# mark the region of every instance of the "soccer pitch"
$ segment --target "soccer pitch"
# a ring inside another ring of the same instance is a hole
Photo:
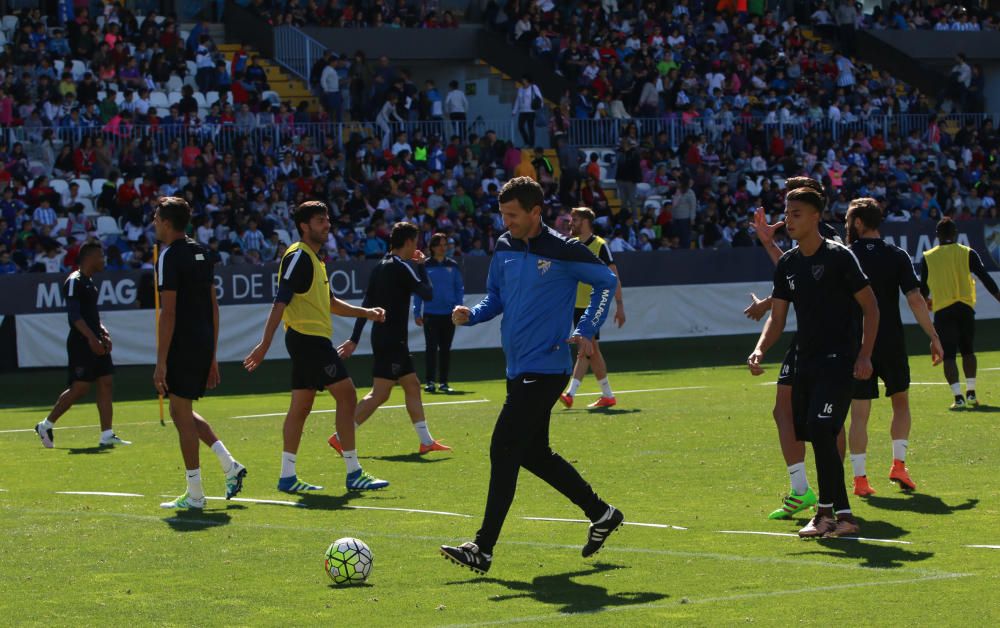
[[[979,353],[980,409],[949,413],[950,392],[926,354],[911,356],[913,425],[908,463],[920,490],[909,496],[890,483],[889,401],[875,401],[870,427],[868,472],[877,496],[851,499],[865,539],[800,540],[794,535],[804,521],[767,521],[788,486],[771,413],[781,345],[770,352],[767,374],[753,379],[742,364],[754,343],[752,337],[627,343],[605,346],[619,405],[603,412],[584,408],[599,389],[591,376],[572,410],[555,407],[551,442],[606,499],[624,511],[627,523],[595,558],[580,558],[587,528],[580,511],[526,471],[486,578],[446,563],[437,546],[471,540],[480,522],[488,481],[488,441],[504,392],[500,351],[457,353],[453,364],[455,395],[424,395],[429,428],[455,452],[421,456],[398,390],[359,432],[359,454],[366,469],[393,484],[384,492],[346,493],[343,462],[325,442],[333,428],[332,398],[319,396],[298,456],[299,477],[327,488],[317,493],[295,497],[277,491],[283,415],[288,406],[288,363],[270,361],[251,377],[235,364],[223,364],[221,388],[195,405],[249,472],[240,501],[211,500],[203,512],[161,511],[159,502],[184,492],[184,478],[175,429],[160,426],[149,367],[119,369],[116,379],[115,431],[135,444],[110,451],[96,449],[99,431],[92,396],[59,421],[53,450],[42,449],[33,430],[66,381],[62,370],[4,374],[0,384],[0,611],[7,625],[318,625],[437,626],[539,623],[586,625],[729,625],[739,623],[832,625],[990,625],[1000,620],[1000,543],[997,471],[1000,466],[1000,371],[1000,351]],[[347,535],[369,543],[375,562],[368,584],[335,588],[322,570],[326,545]],[[223,478],[215,456],[201,448],[206,494],[223,495]],[[362,395],[368,390],[370,361],[352,357],[348,365]],[[980,323],[979,348],[997,346],[1000,327]],[[810,451],[806,467],[815,487],[815,473]]]

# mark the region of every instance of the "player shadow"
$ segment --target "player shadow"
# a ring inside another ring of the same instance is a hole
[[[608,408],[586,408],[587,414],[608,415],[619,415],[637,413],[642,412],[642,410],[638,408],[619,408],[612,407]]]
[[[597,612],[608,608],[647,604],[670,597],[665,594],[653,592],[624,592],[611,594],[604,587],[576,582],[572,579],[624,568],[624,566],[604,563],[597,563],[588,569],[564,573],[537,576],[530,582],[484,577],[479,578],[477,582],[496,584],[511,590],[511,594],[488,597],[491,602],[501,602],[522,599],[531,599],[538,602],[560,607],[557,612],[569,614]],[[449,582],[449,585],[467,585],[468,581]]]
[[[304,493],[299,496],[298,504],[309,509],[324,510],[341,510],[353,500],[360,498],[366,493],[379,492],[377,491],[350,491],[339,495],[316,493],[314,492]]]
[[[227,525],[231,522],[231,517],[227,511],[231,509],[243,509],[243,506],[230,505],[225,511],[212,511],[182,510],[175,512],[172,516],[162,519],[176,532],[196,532]]]
[[[995,413],[1000,412],[1000,406],[989,405],[981,403],[976,407],[970,407],[965,409],[964,412],[981,413]]]
[[[405,454],[400,454],[385,456],[365,456],[360,458],[390,462],[403,462],[432,463],[439,462],[452,459],[449,457],[430,457],[426,455],[422,455],[417,452],[412,452]]]
[[[90,447],[68,448],[66,450],[68,454],[72,455],[85,454],[102,454],[111,452],[113,448],[107,447],[94,446]]]
[[[922,514],[939,515],[949,515],[956,512],[974,509],[981,500],[973,498],[968,499],[963,503],[952,506],[945,503],[940,497],[918,493],[905,493],[896,498],[875,495],[865,498],[866,503],[874,507],[892,511],[904,511]]]
[[[860,567],[878,569],[894,569],[903,567],[907,564],[926,560],[934,556],[934,552],[914,551],[897,544],[886,544],[875,542],[833,538],[835,539],[818,539],[817,543],[828,551],[820,550],[802,552],[801,555],[814,554],[844,558],[861,561]],[[859,537],[895,540],[908,534],[908,531],[888,522],[876,521],[865,521],[858,518],[861,528]]]
[[[427,392],[422,390],[422,395],[429,397],[427,398],[444,397],[457,397],[469,395],[474,393],[474,391],[454,390],[450,392],[440,392],[442,391]]]

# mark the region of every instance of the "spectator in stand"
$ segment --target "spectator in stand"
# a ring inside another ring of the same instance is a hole
[[[452,134],[457,136],[461,139],[465,134],[465,122],[467,118],[468,108],[468,101],[464,92],[459,89],[459,83],[454,80],[449,83],[449,90],[444,102],[444,110],[452,124]]]
[[[342,119],[342,100],[340,88],[340,77],[338,71],[340,61],[338,57],[331,56],[326,66],[322,71],[319,82],[321,91],[323,96],[323,103],[328,115],[339,123]]]
[[[534,83],[529,75],[525,74],[517,83],[517,89],[512,114],[517,118],[518,128],[524,147],[535,147],[535,122],[536,112],[544,106],[544,101],[539,87]]]

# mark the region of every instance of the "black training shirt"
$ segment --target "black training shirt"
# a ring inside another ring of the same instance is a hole
[[[433,297],[432,287],[423,264],[418,264],[416,270],[396,255],[387,254],[372,271],[363,303],[363,307],[369,308],[380,307],[386,311],[385,323],[373,323],[372,338],[372,346],[406,343],[410,300],[413,293],[417,294],[425,301],[430,301]],[[358,317],[351,339],[354,343],[358,343],[367,319]]]
[[[171,346],[176,346],[180,343],[186,348],[200,343],[214,343],[212,292],[215,288],[213,265],[204,248],[190,238],[182,238],[164,248],[158,261],[159,291],[176,291],[176,321]]]
[[[797,246],[784,254],[775,268],[773,298],[793,303],[798,325],[796,339],[798,355],[802,359],[821,358],[835,354],[854,358],[861,344],[854,322],[856,312],[854,294],[870,284],[850,249],[825,238],[815,255],[805,256]]]
[[[899,292],[906,294],[915,289],[919,289],[920,285],[908,253],[896,246],[888,243],[879,238],[864,238],[852,243],[850,247],[862,269],[869,279],[877,300],[880,313],[878,335],[876,339],[876,349],[881,346],[889,346],[890,342],[898,344],[903,343],[903,331],[899,305]]]
[[[73,324],[78,320],[83,320],[87,326],[99,339],[102,335],[98,307],[98,289],[91,277],[84,276],[80,271],[74,271],[68,277],[63,286],[63,290],[66,303],[70,328],[70,340],[80,342],[85,342],[85,337]]]

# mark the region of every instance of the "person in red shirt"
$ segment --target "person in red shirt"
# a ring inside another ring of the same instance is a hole
[[[124,211],[126,209],[131,205],[132,200],[139,197],[139,193],[136,189],[134,183],[134,177],[130,175],[126,175],[123,183],[119,186],[117,194],[117,202],[120,209]]]

